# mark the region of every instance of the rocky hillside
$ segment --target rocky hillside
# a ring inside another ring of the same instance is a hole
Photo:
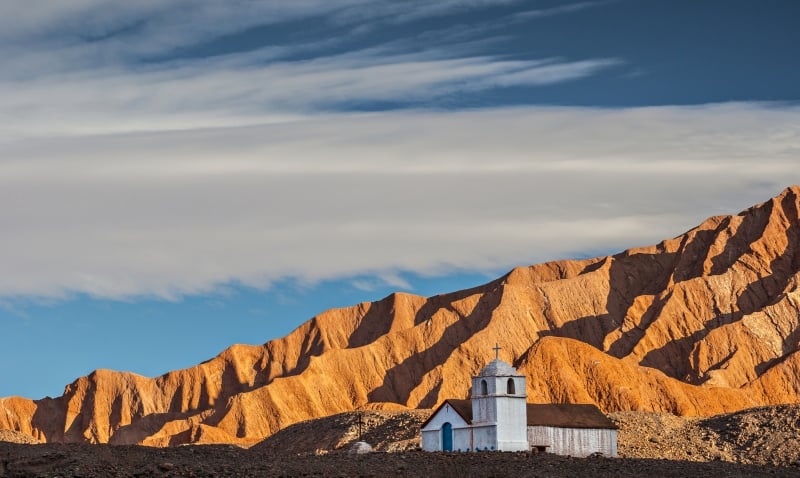
[[[619,456],[630,458],[653,458],[686,461],[724,461],[749,464],[785,466],[800,466],[800,404],[756,408],[709,418],[685,417],[648,412],[619,412],[611,415],[612,420],[618,425]]]
[[[671,414],[648,412],[616,412],[609,416],[618,427],[618,450],[620,458],[655,459],[697,462],[720,461],[759,465],[788,466],[800,466],[800,405],[784,405],[757,408],[706,418],[676,416]],[[398,452],[419,449],[419,428],[433,410],[402,411],[366,411],[346,412],[327,417],[300,422],[284,429],[251,448],[258,453],[309,454],[324,454],[349,451],[358,440],[366,441],[376,451]]]
[[[0,431],[0,477],[56,476],[60,477],[151,476],[441,476],[599,476],[695,476],[714,477],[797,476],[800,469],[800,431],[800,405],[759,408],[705,419],[680,417],[649,412],[620,412],[611,415],[620,428],[619,459],[594,458],[578,459],[545,454],[533,455],[521,453],[432,453],[410,451],[420,444],[416,430],[432,410],[387,411],[367,410],[343,413],[290,425],[249,450],[233,446],[192,446],[167,449],[150,447],[48,444],[34,447],[10,444],[31,442],[24,435]],[[375,446],[376,453],[352,455],[353,442],[358,439],[358,421],[362,423],[362,439]]]
[[[251,448],[256,451],[268,453],[311,454],[324,454],[337,451],[350,451],[355,444],[361,441],[368,443],[375,452],[395,452],[416,450],[420,447],[419,427],[431,415],[432,409],[415,409],[402,411],[387,411],[365,410],[346,412],[326,417],[299,422],[283,429]]]
[[[680,236],[654,245],[594,259],[554,262],[519,268],[481,287],[428,298],[398,293],[379,301],[323,312],[285,337],[259,346],[235,345],[214,358],[195,367],[149,378],[127,373],[99,370],[68,385],[63,396],[33,401],[16,397],[0,399],[0,428],[19,431],[46,442],[136,443],[165,446],[187,443],[255,443],[292,423],[360,408],[431,408],[447,397],[466,397],[470,376],[486,363],[496,340],[503,348],[501,356],[528,376],[529,401],[594,403],[607,412],[641,410],[702,417],[762,405],[800,402],[800,294],[798,288],[800,265],[800,187],[792,187],[770,200],[734,216],[715,216]]]
[[[20,444],[39,444],[39,442],[29,435],[11,430],[0,430],[0,442],[6,442]]]

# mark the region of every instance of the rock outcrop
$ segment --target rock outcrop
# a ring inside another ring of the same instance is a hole
[[[703,417],[763,405],[799,402],[800,392],[800,273],[800,187],[789,188],[773,199],[734,216],[714,216],[688,232],[659,244],[594,259],[553,262],[514,269],[503,277],[477,288],[427,298],[397,292],[377,302],[323,312],[286,336],[259,346],[235,345],[214,358],[195,367],[152,378],[101,369],[68,385],[63,396],[33,401],[16,397],[0,399],[0,429],[18,430],[44,442],[139,443],[164,446],[198,442],[252,444],[295,422],[361,408],[430,408],[446,398],[466,397],[470,375],[484,365],[496,340],[503,345],[502,355],[529,378],[529,400],[594,403],[607,412],[639,410]]]

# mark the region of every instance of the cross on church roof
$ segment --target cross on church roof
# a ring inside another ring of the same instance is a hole
[[[501,348],[499,347],[499,343],[496,343],[496,345],[493,349],[496,353],[496,360],[499,360],[499,351]]]

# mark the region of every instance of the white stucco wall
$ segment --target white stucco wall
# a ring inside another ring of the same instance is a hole
[[[473,435],[473,450],[497,450],[497,427],[494,425],[473,425],[472,429]]]
[[[423,430],[421,433],[421,446],[422,450],[427,451],[437,451],[441,450],[440,430]]]
[[[453,451],[459,451],[464,452],[472,450],[472,431],[470,427],[464,428],[454,429],[453,434]]]
[[[497,422],[496,408],[493,400],[493,396],[481,396],[477,397],[473,396],[472,400],[473,418],[473,424],[493,424]]]
[[[547,445],[547,452],[562,455],[567,455],[575,457],[584,457],[597,452],[609,457],[617,457],[617,431],[610,429],[583,429],[535,426],[527,427],[527,436],[531,447]]]
[[[453,431],[453,451],[460,449],[465,450],[470,446],[468,425],[464,419],[449,406],[445,403],[421,430],[421,448],[425,451],[442,451],[442,440],[441,429],[443,424],[448,422],[452,425]],[[466,439],[464,438],[465,432],[461,429],[466,429]]]
[[[529,451],[527,432],[527,410],[526,401],[524,396],[507,396],[501,397],[497,396],[496,401],[498,422],[497,431],[497,449],[503,451]]]

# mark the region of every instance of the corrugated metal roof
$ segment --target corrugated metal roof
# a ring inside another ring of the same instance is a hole
[[[566,428],[617,429],[616,425],[593,404],[535,404],[527,403],[527,426],[545,426]],[[448,399],[437,408],[426,421],[419,428],[424,428],[427,424],[439,411],[443,407],[448,404],[468,423],[472,424],[472,401],[468,399],[461,400],[455,399]]]
[[[616,425],[593,404],[533,404],[527,403],[527,426],[546,426],[566,428],[617,429]]]

